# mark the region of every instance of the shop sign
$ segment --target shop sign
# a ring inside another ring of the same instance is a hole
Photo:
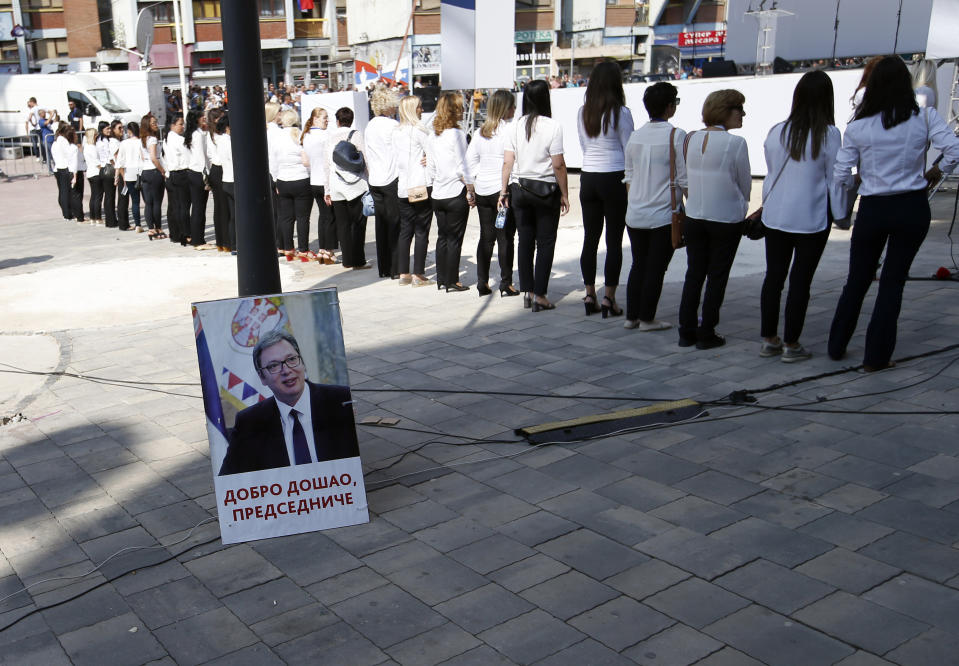
[[[514,43],[547,42],[552,42],[554,33],[549,30],[529,30],[525,31],[514,31]]]
[[[726,38],[726,30],[717,30],[715,31],[696,31],[682,32],[678,34],[678,47],[696,47],[724,45]]]

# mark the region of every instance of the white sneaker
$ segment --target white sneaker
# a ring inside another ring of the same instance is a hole
[[[640,320],[633,320],[625,319],[623,326],[626,329],[634,329],[641,326]]]
[[[783,353],[783,344],[780,342],[776,344],[763,341],[760,348],[759,356],[765,358],[773,357]]]
[[[809,359],[813,355],[801,345],[794,347],[785,347],[782,352],[782,356],[781,361],[785,363],[792,363]]]
[[[649,332],[653,331],[666,330],[671,328],[672,324],[664,321],[656,320],[649,322],[639,322],[639,330],[642,332]]]

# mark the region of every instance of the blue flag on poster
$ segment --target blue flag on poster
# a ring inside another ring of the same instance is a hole
[[[208,435],[211,442],[215,442],[214,448],[225,452],[227,445],[227,430],[221,402],[217,397],[219,390],[207,341],[197,309],[193,307],[193,317],[201,382]]]

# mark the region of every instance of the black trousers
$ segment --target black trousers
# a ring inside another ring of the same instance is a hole
[[[318,237],[319,249],[326,250],[333,253],[337,248],[338,243],[337,238],[337,233],[332,206],[327,205],[325,201],[325,188],[322,186],[311,185],[311,191],[319,212],[318,223]]]
[[[767,269],[761,292],[761,337],[776,338],[782,291],[788,273],[789,287],[787,294],[783,332],[783,341],[788,344],[798,343],[803,328],[810,295],[810,286],[828,239],[831,225],[827,225],[823,231],[809,234],[793,233],[767,228],[765,239],[765,250]]]
[[[189,188],[189,233],[192,245],[197,246],[205,244],[206,211],[209,194],[202,173],[191,170],[186,171]]]
[[[129,209],[130,203],[132,200],[132,205],[134,225],[139,227],[141,222],[140,215],[140,190],[138,189],[136,181],[124,181],[118,189],[118,202],[117,217],[120,230],[126,230],[130,228],[129,223]],[[123,194],[124,185],[127,190],[127,194]]]
[[[213,201],[213,215],[215,243],[218,248],[230,246],[229,235],[227,227],[227,207],[224,195],[223,186],[223,172],[222,165],[211,165],[208,180],[211,189]]]
[[[448,286],[453,285],[459,282],[459,267],[461,256],[463,239],[465,234],[469,212],[469,205],[465,197],[465,186],[459,194],[451,198],[439,199],[432,199],[432,206],[437,222],[436,260],[437,280],[437,285]]]
[[[560,215],[560,193],[558,189],[554,194],[547,198],[542,198],[527,192],[516,184],[510,185],[511,203],[514,213],[518,236],[517,264],[520,282],[520,291],[529,292],[542,297],[546,296],[553,259]]]
[[[101,178],[103,205],[102,209],[104,222],[106,227],[116,227],[118,223],[116,209],[118,197],[117,186],[114,181],[116,174],[112,177],[105,176],[101,168]],[[139,208],[137,205],[137,211],[136,218],[139,222]],[[139,197],[136,201],[139,202]]]
[[[64,168],[55,170],[55,177],[57,182],[58,192],[58,202],[64,219],[72,219],[71,204],[71,191],[73,174],[68,169]]]
[[[365,242],[367,219],[363,214],[362,195],[350,200],[333,200],[333,208],[342,255],[342,263],[344,267],[354,267],[361,266],[366,263],[365,248]]]
[[[167,185],[169,192],[169,198],[167,212],[167,217],[169,232],[169,238],[171,242],[185,242],[189,235],[190,184],[187,169],[168,172]]]
[[[162,230],[162,203],[164,191],[164,185],[163,178],[157,169],[149,169],[142,172],[140,179],[144,204],[146,225],[148,229]]]
[[[508,207],[505,225],[502,229],[496,229],[495,222],[498,211],[497,206],[499,195],[495,193],[490,195],[476,195],[476,205],[480,223],[480,237],[477,247],[477,283],[483,285],[488,283],[494,242],[497,246],[500,275],[500,288],[502,289],[512,285],[512,279],[514,256],[514,242],[516,231],[516,224],[512,209]]]
[[[73,219],[80,221],[84,221],[83,200],[85,175],[85,171],[78,171],[76,175],[76,179],[72,186],[70,194],[70,209]]]
[[[236,243],[235,186],[233,182],[223,182],[222,185],[224,210],[223,217],[225,247],[232,251],[236,251]]]
[[[398,179],[394,179],[391,183],[384,186],[370,186],[370,192],[374,200],[375,214],[375,236],[377,256],[377,266],[380,277],[390,277],[399,275],[397,249],[400,230],[400,219],[398,199]]]
[[[743,222],[730,223],[688,218],[683,230],[687,248],[687,268],[682,294],[679,315],[679,336],[689,339],[704,339],[714,335],[724,297],[729,274],[742,236]],[[700,322],[698,316],[701,295],[702,299],[702,313]],[[705,281],[705,294],[702,288]]]
[[[277,187],[277,183],[271,176],[271,186],[270,190],[271,194],[272,212],[272,222],[274,233],[275,243],[278,250],[284,250],[282,236],[279,223],[279,207]]]
[[[628,278],[626,312],[627,319],[651,322],[655,319],[665,274],[674,252],[671,240],[671,229],[670,224],[652,229],[627,227],[631,247],[632,263]]]
[[[101,219],[102,215],[102,203],[103,195],[102,178],[98,172],[87,178],[90,186],[90,217],[93,219]]]
[[[399,198],[400,229],[397,247],[397,266],[398,274],[410,274],[410,249],[415,237],[415,242],[413,258],[413,274],[422,276],[425,274],[426,258],[429,242],[429,236],[433,214],[432,202],[428,199],[410,203],[408,198]]]
[[[597,266],[597,256],[599,241],[602,234],[605,220],[606,236],[606,255],[604,277],[605,286],[618,287],[622,264],[622,244],[627,206],[627,195],[623,171],[602,173],[582,172],[580,179],[580,197],[584,230],[584,239],[580,262],[584,285],[594,286]]]
[[[296,221],[297,249],[301,252],[307,252],[309,248],[309,237],[310,217],[313,200],[309,177],[294,181],[279,180],[275,181],[277,190],[278,218],[278,226],[280,233],[281,249],[285,251],[292,251],[294,247],[293,233],[294,221]]]
[[[931,217],[925,190],[896,195],[861,197],[850,245],[849,274],[838,303],[831,327],[828,344],[829,356],[837,360],[842,358],[855,329],[865,296],[873,280],[879,260],[884,248],[886,252],[881,271],[877,296],[866,334],[864,364],[874,367],[883,367],[890,361],[896,344],[898,318],[901,307],[903,289],[912,263],[928,231]]]

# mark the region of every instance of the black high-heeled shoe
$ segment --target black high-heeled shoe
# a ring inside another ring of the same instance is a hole
[[[556,308],[556,305],[553,303],[549,303],[545,304],[538,302],[540,301],[533,300],[531,308],[532,312],[537,312],[541,311],[552,310]]]
[[[459,283],[454,283],[453,285],[449,285],[445,287],[447,293],[451,292],[461,292],[469,290],[469,286],[463,285]]]
[[[501,297],[512,297],[519,296],[520,292],[511,285],[506,285],[505,287],[501,286],[499,290]]]
[[[486,284],[478,284],[477,287],[478,294],[480,297],[487,296],[492,294],[492,289]]]
[[[602,299],[601,312],[602,319],[605,319],[611,316],[615,317],[623,315],[623,311],[621,308],[617,310],[615,300],[607,296]]]
[[[529,309],[531,308],[532,300],[531,295],[528,293],[524,293],[523,296],[523,300],[524,308]]]
[[[601,308],[597,304],[594,295],[588,294],[582,299],[585,307],[585,312],[586,316],[590,316],[592,314],[601,312]]]

